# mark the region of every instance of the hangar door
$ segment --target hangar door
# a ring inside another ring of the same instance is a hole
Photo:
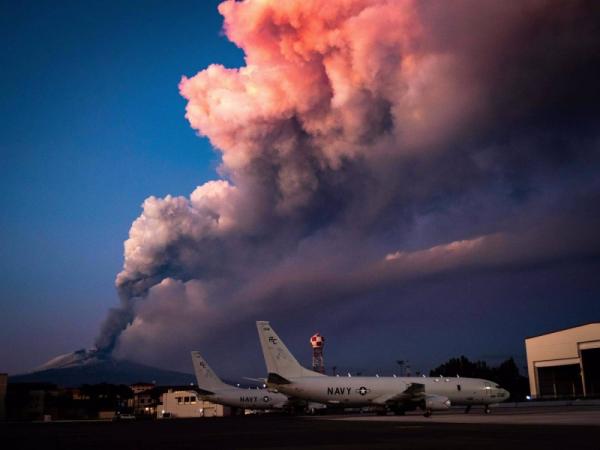
[[[583,395],[583,392],[579,364],[569,364],[565,365],[546,367],[538,367],[537,371],[539,387],[539,395],[543,397],[570,397]]]
[[[582,363],[586,388],[586,396],[600,396],[600,348],[581,350]]]

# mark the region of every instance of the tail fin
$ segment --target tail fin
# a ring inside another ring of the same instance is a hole
[[[279,379],[283,378],[280,383],[275,384],[282,384],[290,378],[320,376],[324,375],[320,373],[311,371],[302,367],[289,351],[283,342],[277,335],[268,322],[264,321],[257,321],[257,327],[261,345],[270,380],[278,379],[271,375],[277,375]]]
[[[213,392],[213,391],[229,387],[227,384],[223,383],[210,367],[198,351],[192,351],[191,355],[198,386],[202,390]]]

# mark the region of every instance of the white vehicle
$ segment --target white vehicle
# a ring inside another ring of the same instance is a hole
[[[392,411],[398,414],[418,408],[423,409],[427,418],[436,410],[446,410],[452,405],[462,405],[467,407],[466,413],[472,405],[484,405],[486,414],[490,412],[489,405],[507,400],[510,393],[492,381],[471,378],[421,377],[352,377],[328,376],[306,369],[300,365],[271,327],[269,322],[259,321],[257,325],[261,345],[268,371],[267,386],[287,395],[315,402],[346,407],[376,407],[383,411]]]
[[[254,410],[259,410],[280,409],[287,406],[288,400],[287,396],[280,393],[270,391],[267,389],[245,389],[226,384],[216,375],[203,358],[198,351],[192,351],[191,354],[199,391],[200,398],[215,403],[232,407]]]

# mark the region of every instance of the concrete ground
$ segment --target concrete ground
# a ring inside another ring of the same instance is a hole
[[[423,423],[485,424],[512,425],[534,424],[539,425],[583,425],[600,426],[600,407],[582,406],[561,407],[551,406],[547,407],[495,408],[491,414],[484,414],[482,408],[473,408],[469,414],[465,414],[463,409],[454,409],[444,412],[436,412],[429,418],[424,418],[421,412],[411,412],[403,416],[377,416],[373,415],[355,416],[329,416],[330,420],[359,421],[371,421]],[[600,442],[597,448],[600,449]]]
[[[0,423],[0,446],[4,449],[92,450],[101,449],[117,450],[237,449],[325,449],[334,450],[349,449],[421,449],[468,450],[475,449],[496,450],[543,449],[547,450],[572,448],[598,450],[600,446],[600,424],[597,420],[599,409],[577,410],[558,408],[551,411],[532,412],[523,410],[497,413],[487,416],[475,411],[465,418],[462,413],[439,414],[428,420],[416,414],[402,417],[353,416],[293,417],[265,415],[219,418],[117,422]]]

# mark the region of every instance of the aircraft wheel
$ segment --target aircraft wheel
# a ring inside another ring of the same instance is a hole
[[[491,412],[491,410],[489,406],[487,405],[486,405],[484,410],[485,414],[490,414]]]
[[[428,418],[432,416],[432,412],[431,410],[427,410],[424,414],[425,415],[423,416]]]
[[[464,410],[465,414],[468,414],[469,413],[471,409],[471,405],[468,405],[465,410],[465,412]]]

